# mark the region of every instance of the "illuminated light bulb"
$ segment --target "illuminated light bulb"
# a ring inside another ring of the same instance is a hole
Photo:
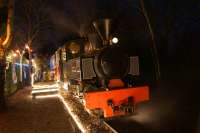
[[[113,37],[112,42],[115,44],[117,44],[119,40],[118,39],[117,37]]]

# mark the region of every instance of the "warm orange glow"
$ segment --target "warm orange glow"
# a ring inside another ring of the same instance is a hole
[[[18,50],[15,51],[20,54],[20,51]]]
[[[75,54],[79,52],[80,51],[80,47],[79,44],[78,44],[74,42],[73,42],[69,45],[68,49],[69,48],[73,55],[74,54]]]
[[[16,57],[18,55],[15,53],[13,53],[13,56]]]
[[[13,12],[13,7],[12,9],[13,5],[13,1],[11,0],[8,2],[8,14],[6,28],[6,36],[2,43],[3,47],[4,46],[8,45],[9,40],[10,41],[12,34],[12,25],[11,27],[12,23],[11,20],[12,22]]]
[[[30,50],[30,47],[27,45],[25,45],[25,48],[29,50]]]

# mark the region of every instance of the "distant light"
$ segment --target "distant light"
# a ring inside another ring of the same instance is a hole
[[[20,54],[20,51],[18,50],[15,51]]]
[[[24,67],[29,67],[29,64],[22,64]],[[20,63],[16,63],[14,64],[20,66],[21,64]]]
[[[30,50],[30,47],[27,45],[24,47],[29,50]]]
[[[13,53],[13,56],[16,57],[18,55],[15,53]]]
[[[118,39],[117,37],[113,37],[112,42],[115,44],[117,44],[119,40]]]
[[[71,50],[72,54],[76,54],[76,51],[72,50],[72,52]]]
[[[68,90],[68,83],[64,83],[64,89],[67,90]]]

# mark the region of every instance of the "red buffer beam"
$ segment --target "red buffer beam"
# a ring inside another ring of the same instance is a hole
[[[140,87],[124,88],[106,91],[90,92],[85,93],[84,97],[85,99],[85,104],[86,108],[91,109],[102,109],[104,112],[104,117],[111,117],[119,115],[123,115],[126,113],[119,108],[125,105],[130,105],[129,103],[130,101],[128,100],[132,99],[132,107],[135,108],[135,104],[136,105],[141,102],[150,100],[149,99],[149,87],[147,86],[144,86]],[[118,108],[116,111],[115,108]]]

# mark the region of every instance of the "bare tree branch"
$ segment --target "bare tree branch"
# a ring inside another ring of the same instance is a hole
[[[23,19],[25,23],[20,25],[21,30],[20,28],[21,36],[20,34],[16,35],[17,36],[22,40],[19,42],[23,42],[24,44],[33,45],[34,42],[37,38],[41,31],[48,29],[48,16],[46,12],[45,13],[44,9],[46,5],[46,2],[43,0],[37,0],[37,2],[34,0],[23,0],[25,1],[21,2],[23,9],[24,17]]]

